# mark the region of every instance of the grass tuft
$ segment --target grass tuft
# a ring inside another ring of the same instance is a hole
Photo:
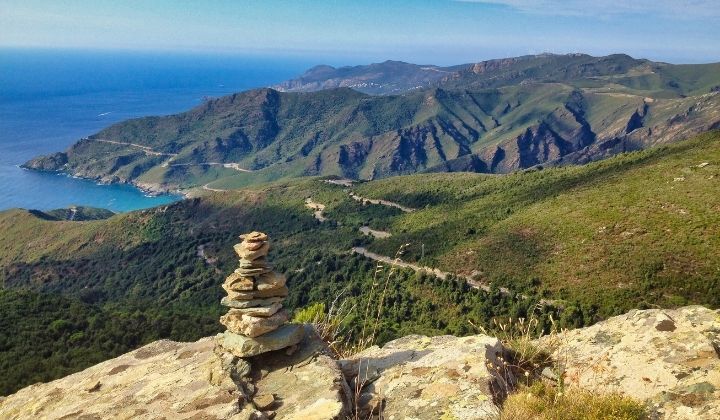
[[[522,386],[514,393],[507,398],[503,405],[500,420],[507,420],[525,419],[532,420],[640,420],[649,418],[646,407],[641,403],[628,397],[615,393],[600,394],[573,387],[562,391],[550,384],[542,382],[537,382],[529,386]]]

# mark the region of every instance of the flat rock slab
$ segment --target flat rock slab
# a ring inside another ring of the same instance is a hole
[[[227,297],[222,297],[221,304],[222,305],[233,308],[241,308],[264,307],[268,307],[276,303],[281,303],[284,299],[283,297],[276,297],[264,299],[242,300],[234,300]]]
[[[255,316],[243,313],[241,309],[231,308],[229,312],[220,318],[220,323],[227,327],[228,332],[244,335],[249,337],[256,338],[269,333],[277,329],[288,321],[289,315],[287,311],[281,310],[269,316]]]
[[[499,408],[494,402],[492,389],[496,383],[495,371],[488,370],[488,364],[498,364],[498,357],[505,353],[498,339],[482,335],[459,338],[452,336],[427,337],[414,335],[391,341],[381,348],[376,346],[369,348],[342,362],[343,371],[348,376],[355,376],[353,382],[362,389],[360,402],[364,411],[362,418],[367,418],[373,410],[382,412],[384,419],[438,419],[443,418],[460,419],[494,419],[499,417]]]
[[[134,351],[99,364],[80,372],[48,383],[31,385],[0,401],[0,419],[49,419],[72,418],[97,419],[187,419],[191,418],[200,419],[230,418],[239,411],[239,400],[241,396],[235,388],[226,386],[216,386],[211,383],[212,373],[218,361],[213,352],[214,342],[212,338],[205,338],[193,343],[181,343],[164,340],[154,342]]]
[[[349,392],[343,376],[335,361],[327,355],[327,347],[309,326],[295,325],[293,330],[299,330],[302,340],[290,355],[286,349],[262,354],[248,359],[252,366],[251,374],[256,391],[252,397],[245,398],[221,368],[221,364],[214,351],[215,337],[204,338],[194,343],[180,343],[164,340],[154,342],[137,350],[53,382],[29,386],[0,401],[0,419],[221,419],[245,420],[262,417],[246,400],[255,400],[262,410],[275,413],[275,419],[307,420],[318,419],[345,419],[349,411],[346,401]]]
[[[277,329],[266,334],[253,338],[229,332],[225,332],[217,335],[216,340],[218,345],[235,356],[242,357],[248,357],[293,346],[302,340],[305,331],[302,324],[285,324]]]
[[[268,408],[276,413],[275,419],[302,420],[318,420],[345,419],[349,412],[347,404],[350,391],[335,360],[328,356],[327,347],[310,326],[306,326],[303,340],[292,354],[288,355],[286,350],[281,350],[264,354],[248,359],[253,367],[252,374],[259,395],[274,395],[275,402]]]
[[[548,345],[548,340],[555,340],[561,345],[555,356],[566,366],[565,381],[571,385],[577,385],[593,390],[619,392],[631,397],[647,402],[653,413],[654,418],[677,419],[720,419],[720,311],[712,310],[699,306],[691,306],[673,310],[634,310],[586,328],[568,331],[557,338],[547,337],[540,340],[541,345]]]

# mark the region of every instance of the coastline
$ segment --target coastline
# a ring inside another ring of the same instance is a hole
[[[34,168],[24,165],[17,165],[20,169],[31,172],[58,175],[85,181],[90,181],[98,185],[110,186],[111,185],[124,185],[129,186],[137,190],[146,197],[174,196],[179,197],[177,201],[192,198],[191,189],[172,188],[161,184],[145,183],[136,182],[132,180],[120,180],[119,178],[113,179],[109,179],[105,177],[90,177],[61,170],[53,170]]]

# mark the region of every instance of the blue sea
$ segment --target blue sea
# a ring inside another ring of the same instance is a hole
[[[18,166],[37,155],[64,150],[78,139],[90,135],[111,124],[130,118],[151,115],[165,115],[184,111],[201,103],[203,98],[220,96],[253,88],[267,86],[296,76],[317,62],[309,58],[196,54],[0,49],[0,209],[19,208],[47,210],[75,205],[99,207],[121,212],[161,205],[180,199],[176,195],[146,196],[141,190],[125,185],[99,185],[94,182],[51,173],[41,173],[22,169]]]

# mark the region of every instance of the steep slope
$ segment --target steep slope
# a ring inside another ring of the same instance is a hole
[[[392,200],[421,210],[399,216],[389,227],[393,237],[375,240],[370,249],[387,255],[405,243],[415,244],[405,248],[405,259],[449,271],[458,272],[516,287],[518,282],[545,289],[550,295],[589,302],[606,309],[623,303],[673,305],[717,295],[720,284],[717,269],[720,252],[718,210],[720,206],[720,133],[716,131],[686,142],[619,156],[582,167],[529,171],[501,177],[465,174],[419,175],[387,179],[359,186],[353,190],[364,197]],[[709,304],[718,305],[720,301],[713,297]]]
[[[75,144],[67,151],[27,162],[26,168],[61,171],[106,182],[131,182],[147,189],[181,189],[207,184],[211,188],[238,187],[260,182],[307,175],[335,175],[357,179],[373,179],[425,171],[466,171],[504,173],[533,166],[588,162],[622,152],[681,139],[717,127],[720,122],[720,92],[685,98],[658,99],[606,89],[578,88],[566,84],[549,82],[480,90],[434,88],[399,96],[369,96],[345,88],[309,93],[282,93],[264,88],[213,100],[188,112],[172,116],[143,118],[117,124]]]

